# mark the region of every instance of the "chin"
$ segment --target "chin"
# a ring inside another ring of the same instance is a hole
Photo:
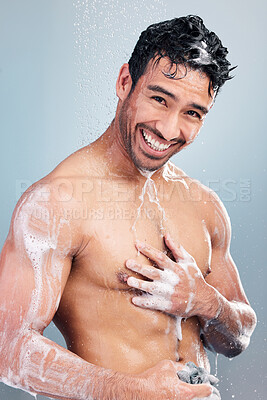
[[[140,162],[135,159],[133,159],[134,164],[139,171],[146,172],[154,172],[158,170],[164,166],[168,161],[169,159],[157,165],[151,166],[153,165],[149,165]]]
[[[134,151],[134,145],[129,143],[127,147],[126,147],[128,151],[127,151],[132,161],[135,166],[139,171],[150,172],[154,172],[162,168],[169,160],[173,155],[177,154],[180,150],[180,148],[177,152],[177,150],[171,154],[166,155],[164,158],[159,158],[150,156],[150,157],[145,154],[147,153],[140,152],[140,148],[136,151]],[[139,157],[140,153],[142,157]]]

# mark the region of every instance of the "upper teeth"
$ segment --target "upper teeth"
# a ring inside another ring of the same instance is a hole
[[[157,140],[153,139],[152,139],[151,135],[147,134],[143,129],[142,132],[142,133],[145,139],[146,143],[148,143],[151,148],[158,151],[161,151],[165,150],[171,146],[171,144],[166,145],[161,143],[161,145]]]

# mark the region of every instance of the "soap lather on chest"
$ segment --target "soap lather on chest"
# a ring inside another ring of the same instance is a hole
[[[171,252],[166,246],[163,238],[161,234],[152,223],[142,225],[141,229],[137,226],[136,236],[130,229],[130,221],[121,221],[118,227],[118,221],[109,222],[100,230],[100,223],[87,249],[88,256],[87,260],[91,260],[90,275],[95,271],[96,277],[90,276],[93,280],[97,279],[99,285],[112,289],[126,290],[128,287],[126,281],[129,276],[139,276],[125,267],[125,263],[127,259],[134,259],[144,265],[153,265],[153,262],[138,252],[135,246],[135,236],[140,240],[164,252],[174,261],[175,261]],[[181,244],[195,259],[205,278],[210,271],[211,248],[209,235],[206,229],[203,229],[202,223],[196,223],[189,222],[187,226],[173,222],[168,224],[165,229],[169,232],[177,244]],[[143,277],[141,279],[148,279]]]

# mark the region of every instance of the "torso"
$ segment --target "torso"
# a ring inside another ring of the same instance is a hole
[[[165,359],[184,362],[193,361],[200,366],[209,368],[207,357],[200,338],[200,327],[196,316],[182,322],[182,342],[177,339],[177,322],[176,318],[159,311],[138,308],[131,303],[134,293],[124,281],[124,276],[135,274],[125,268],[125,261],[130,258],[134,258],[145,264],[150,262],[142,254],[138,254],[134,244],[135,238],[145,241],[159,250],[166,251],[161,234],[166,231],[194,257],[204,276],[208,274],[211,254],[210,237],[201,209],[200,201],[192,201],[190,190],[186,185],[186,179],[166,181],[162,176],[155,179],[160,203],[166,214],[163,221],[161,209],[150,201],[146,193],[139,218],[138,209],[141,203],[140,197],[145,180],[142,176],[141,184],[115,176],[95,176],[89,178],[91,190],[84,194],[80,205],[79,214],[82,218],[81,226],[84,244],[73,260],[72,269],[65,288],[58,311],[54,319],[65,338],[69,349],[91,363],[125,373],[139,373]]]

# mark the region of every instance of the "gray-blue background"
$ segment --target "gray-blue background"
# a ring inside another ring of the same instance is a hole
[[[266,243],[266,161],[264,157],[266,142],[266,2],[261,0],[251,2],[226,0],[222,1],[138,0],[81,1],[59,0],[0,0],[0,78],[1,186],[0,245],[2,246],[8,231],[12,211],[20,194],[28,185],[44,176],[69,154],[92,140],[104,131],[114,114],[116,104],[115,91],[115,80],[121,64],[127,61],[140,32],[150,23],[187,14],[200,14],[208,27],[216,32],[230,51],[230,59],[238,68],[235,73],[236,77],[225,85],[197,140],[189,149],[175,157],[175,162],[187,172],[216,190],[224,202],[232,220],[233,234],[231,250],[239,269],[242,281],[248,296],[257,313],[259,322],[247,352],[230,361],[220,355],[218,363],[218,375],[221,380],[220,387],[223,400],[264,400],[266,383],[266,266],[265,257]],[[0,400],[31,399],[29,395],[0,383]],[[52,325],[46,332],[49,337],[63,344],[63,340]],[[215,373],[214,358],[211,354],[212,369]]]

